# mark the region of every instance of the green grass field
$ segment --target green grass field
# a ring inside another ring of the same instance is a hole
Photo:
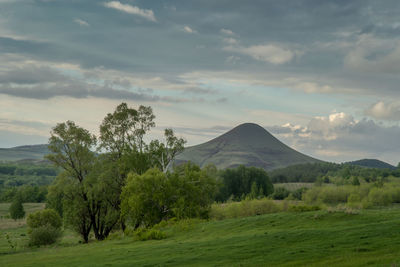
[[[29,248],[21,244],[16,253],[10,250],[6,251],[1,246],[0,266],[167,266],[331,266],[398,266],[400,262],[400,208],[394,208],[363,210],[358,214],[322,211],[297,213],[293,212],[283,212],[258,216],[218,221],[200,221],[190,224],[183,224],[187,227],[170,226],[164,229],[167,234],[167,240],[135,241],[130,237],[86,244],[78,244],[77,239],[69,234],[59,245],[41,248]],[[17,235],[27,231],[25,227],[7,230]]]

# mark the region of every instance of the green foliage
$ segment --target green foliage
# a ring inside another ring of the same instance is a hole
[[[358,177],[354,176],[352,180],[352,185],[356,186],[360,185],[360,181],[359,181]]]
[[[29,214],[28,219],[27,217],[28,232],[30,240],[29,241],[30,245],[35,246],[47,245],[55,243],[61,235],[61,230],[62,222],[61,218],[55,210],[49,209],[45,209]]]
[[[309,189],[304,187],[303,187],[301,188],[294,190],[296,191],[291,192],[291,196],[292,195],[294,199],[301,200],[302,198],[303,193],[307,191]]]
[[[55,228],[51,226],[42,226],[37,228],[33,228],[29,234],[29,245],[34,246],[50,245],[51,244],[56,243],[59,238],[61,237],[61,233],[60,229]]]
[[[210,218],[220,220],[234,218],[245,217],[265,214],[278,212],[282,210],[274,201],[264,198],[263,199],[243,200],[239,202],[222,203],[218,204],[213,204],[210,213]]]
[[[164,239],[167,237],[165,233],[157,229],[150,229],[142,228],[138,228],[135,232],[135,238],[136,238],[141,241],[154,240],[159,240]]]
[[[9,209],[10,217],[15,220],[23,218],[25,216],[25,212],[22,204],[22,200],[21,196],[17,195],[14,199]]]
[[[290,193],[290,191],[283,187],[278,187],[274,189],[274,193],[270,196],[274,199],[277,200],[282,200],[288,197]]]
[[[163,220],[174,217],[180,219],[184,218],[203,217],[207,217],[216,189],[215,178],[209,176],[207,172],[202,170],[198,167],[189,163],[181,166],[172,173],[164,173],[157,169],[151,169],[142,175],[132,174],[128,176],[127,184],[123,189],[121,197],[122,203],[121,209],[123,217],[127,219],[130,224],[135,227],[142,226],[148,227],[158,223]]]
[[[63,215],[66,215],[66,222],[68,222],[81,234],[84,241],[88,243],[88,236],[92,226],[89,218],[94,218],[94,214],[97,209],[96,203],[90,202],[89,189],[91,188],[84,185],[87,178],[94,166],[96,157],[94,152],[91,150],[96,144],[96,137],[84,129],[74,124],[74,122],[68,121],[67,122],[58,124],[53,128],[49,142],[49,150],[52,152],[46,158],[65,171],[60,174],[60,180],[59,184],[63,186],[64,195],[63,204]],[[60,209],[56,205],[55,209]]]
[[[309,204],[321,203],[329,205],[345,204],[346,203],[352,207],[357,207],[386,206],[395,203],[400,203],[400,181],[394,180],[391,182],[385,182],[370,184],[363,184],[355,186],[351,185],[338,185],[315,187],[312,188],[303,193],[303,200]]]
[[[290,211],[297,212],[303,212],[316,211],[322,209],[318,206],[314,205],[290,205],[288,210]]]
[[[372,188],[369,193],[368,197],[368,201],[373,205],[378,206],[386,206],[392,203],[392,197],[389,190],[382,188]]]
[[[260,191],[262,194],[262,196],[267,196],[273,193],[273,186],[269,179],[268,175],[263,169],[252,167],[247,167],[242,165],[234,169],[229,169],[225,170],[220,173],[220,182],[222,185],[219,192],[217,196],[217,201],[225,201],[232,196],[236,200],[242,199],[242,196],[245,196],[251,193],[253,184],[255,183],[253,195],[260,195]]]
[[[165,141],[164,143],[157,141],[159,140],[154,140],[150,143],[149,148],[150,152],[152,156],[152,160],[158,168],[160,168],[163,172],[167,172],[170,166],[176,155],[184,150],[184,144],[187,142],[183,138],[179,138],[175,136],[172,129],[165,129],[164,133]]]
[[[42,227],[50,226],[57,229],[60,229],[62,225],[62,220],[61,218],[55,210],[50,209],[46,209],[44,210],[36,211],[36,212],[29,214],[28,218],[27,219],[27,224],[30,229],[32,229]]]
[[[362,177],[368,181],[373,181],[381,177],[386,177],[391,175],[396,177],[400,177],[400,172],[396,170],[387,169],[369,168],[347,164],[341,164],[322,162],[324,163],[311,163],[295,165],[280,169],[277,169],[269,172],[269,174],[273,183],[302,182],[318,182],[319,184],[326,183],[332,178],[341,177],[339,178],[348,179],[351,177]]]
[[[58,172],[57,169],[47,164],[37,163],[0,163],[0,202],[11,202],[17,193],[21,195],[23,202],[35,202],[37,203],[44,202],[46,197],[47,191],[46,187],[53,181]]]

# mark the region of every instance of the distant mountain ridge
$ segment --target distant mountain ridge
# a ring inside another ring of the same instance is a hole
[[[370,168],[389,169],[393,169],[392,170],[396,169],[396,167],[390,164],[380,160],[376,159],[363,159],[355,161],[347,162],[345,163],[347,164],[353,165]]]
[[[253,166],[262,168],[268,170],[284,167],[297,164],[321,162],[321,161],[303,154],[289,147],[270,134],[265,128],[253,123],[245,123],[236,127],[222,135],[205,143],[187,148],[180,154],[177,157],[176,163],[190,161],[203,167],[211,163],[222,169],[235,167],[239,165]]]
[[[11,148],[0,148],[0,161],[17,161],[36,160],[41,161],[39,160],[44,160],[44,156],[49,153],[48,146],[47,144],[40,144],[38,145],[29,145],[19,146]]]

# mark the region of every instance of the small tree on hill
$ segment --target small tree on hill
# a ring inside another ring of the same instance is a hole
[[[20,195],[16,195],[9,209],[10,214],[11,218],[15,220],[23,218],[25,216],[25,212],[22,203],[22,199]]]

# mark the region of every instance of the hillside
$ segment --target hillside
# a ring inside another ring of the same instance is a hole
[[[5,238],[0,239],[0,266],[169,266],[353,266],[398,266],[400,250],[399,217],[400,213],[398,208],[375,210],[364,210],[359,214],[347,214],[343,212],[330,213],[326,211],[304,212],[287,212],[218,221],[183,223],[179,226],[162,229],[168,234],[165,240],[136,241],[131,237],[115,237],[105,241],[86,244],[78,244],[78,240],[66,232],[60,245],[37,248],[26,247],[27,242],[26,227],[6,229],[13,241],[18,240],[17,252],[12,252]]]
[[[370,168],[387,169],[392,169],[392,170],[396,169],[396,167],[388,163],[375,159],[363,159],[355,161],[345,163],[348,164],[353,165]]]
[[[186,148],[177,158],[177,163],[187,161],[191,161],[203,167],[204,166],[211,163],[222,169],[234,167],[242,164],[248,166],[253,166],[262,168],[269,170],[296,164],[321,162],[320,161],[305,155],[289,147],[281,142],[273,136],[267,130],[256,124],[250,123],[246,123],[238,126],[224,134],[212,140],[202,144]]]
[[[21,146],[10,148],[0,148],[0,161],[18,161],[22,160],[27,161],[31,161],[33,160],[38,161],[43,160],[44,155],[48,154],[49,152],[47,146],[47,144],[42,144],[38,145],[31,145]]]

